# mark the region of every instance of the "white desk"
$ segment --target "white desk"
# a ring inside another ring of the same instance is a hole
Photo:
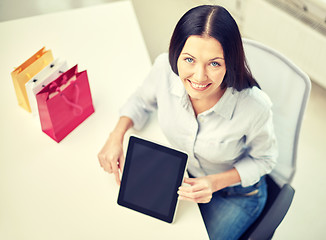
[[[116,202],[119,188],[115,183],[114,177],[104,172],[98,164],[97,154],[118,119],[118,108],[143,80],[151,65],[133,10],[131,3],[127,1],[87,8],[0,23],[0,79],[1,83],[0,104],[1,115],[0,122],[0,239],[9,240],[54,240],[142,239],[208,239],[197,205],[189,202],[180,202],[174,224],[169,224],[119,206]],[[37,119],[18,106],[11,78],[10,72],[43,46],[52,50],[55,58],[66,59],[70,67],[78,62],[80,70],[87,69],[96,112],[58,144],[42,132]],[[155,140],[165,141],[154,118],[153,122],[139,134]]]

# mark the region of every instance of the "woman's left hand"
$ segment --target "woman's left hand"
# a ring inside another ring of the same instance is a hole
[[[184,179],[184,183],[191,185],[189,186],[184,186],[179,187],[179,191],[178,192],[180,201],[181,200],[185,200],[194,202],[199,203],[207,203],[211,201],[212,195],[214,191],[213,190],[213,184],[212,179],[208,176],[204,176],[206,177],[194,178],[186,178]]]

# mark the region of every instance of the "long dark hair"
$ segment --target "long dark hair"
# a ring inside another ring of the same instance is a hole
[[[223,89],[228,87],[232,87],[238,91],[255,86],[259,87],[259,85],[253,77],[246,61],[241,36],[239,29],[234,19],[226,9],[217,5],[203,5],[191,9],[182,16],[175,28],[170,42],[169,53],[169,61],[173,72],[178,75],[177,62],[179,56],[188,38],[193,35],[214,37],[218,41],[219,41],[223,49],[226,68],[226,72],[221,87]]]

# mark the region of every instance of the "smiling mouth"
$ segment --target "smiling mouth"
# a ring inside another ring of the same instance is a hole
[[[187,80],[190,84],[191,87],[195,90],[199,91],[203,91],[207,89],[211,84],[212,83],[204,84],[206,85],[200,84],[198,84],[194,83],[188,79]]]

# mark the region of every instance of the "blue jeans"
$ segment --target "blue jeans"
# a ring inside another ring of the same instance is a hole
[[[236,186],[226,188],[214,193],[210,202],[206,204],[199,204],[200,210],[209,236],[211,240],[226,240],[239,239],[242,235],[258,217],[262,211],[266,202],[267,196],[267,187],[265,177],[262,177],[258,183],[249,187]]]

